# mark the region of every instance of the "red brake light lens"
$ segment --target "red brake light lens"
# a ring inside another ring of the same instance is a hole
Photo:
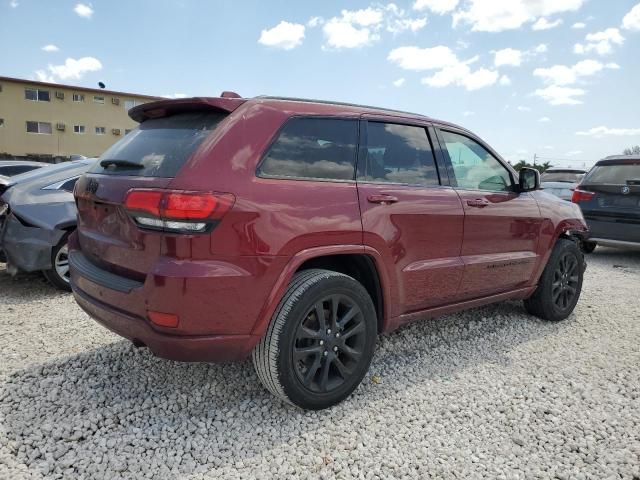
[[[160,217],[160,206],[163,193],[161,191],[145,190],[132,190],[127,193],[124,206],[128,210],[138,212],[142,212],[150,215]]]
[[[208,231],[213,224],[212,222],[221,220],[234,204],[235,198],[232,194],[222,193],[208,193],[175,191],[155,189],[133,189],[128,192],[124,202],[124,207],[133,217],[139,227],[178,232],[197,233]]]
[[[573,192],[571,201],[574,203],[579,203],[583,201],[588,201],[592,199],[595,195],[595,193],[578,189],[575,189]]]

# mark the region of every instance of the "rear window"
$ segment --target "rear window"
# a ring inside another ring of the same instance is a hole
[[[180,169],[205,139],[227,115],[227,113],[215,112],[191,112],[155,119],[146,120],[130,133],[107,150],[92,169],[93,173],[116,175],[129,175],[153,177],[174,177]],[[105,160],[116,160],[142,165],[141,168],[120,167],[116,164],[104,167],[99,164]]]
[[[576,172],[546,172],[542,174],[541,179],[542,182],[557,182],[576,183],[580,181],[584,175],[584,173]]]
[[[585,183],[600,184],[623,184],[631,183],[635,184],[640,182],[640,162],[636,163],[597,165],[591,170],[585,180]]]
[[[341,180],[353,180],[355,175],[355,160],[358,131],[358,124],[356,120],[320,118],[308,118],[298,117],[290,119],[282,129],[279,135],[265,156],[259,168],[259,174],[264,176],[306,178]]]

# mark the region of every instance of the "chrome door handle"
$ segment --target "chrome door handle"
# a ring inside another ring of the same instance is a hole
[[[387,204],[395,203],[398,202],[398,198],[394,196],[385,194],[374,194],[368,196],[367,199],[370,203]]]

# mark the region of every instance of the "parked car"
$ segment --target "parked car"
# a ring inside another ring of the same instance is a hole
[[[0,160],[0,177],[10,177],[31,171],[32,170],[51,165],[45,162],[41,162],[18,160]]]
[[[611,156],[597,162],[574,191],[572,201],[580,206],[590,229],[590,239],[583,244],[583,249],[588,253],[592,252],[599,243],[617,247],[640,247],[640,156]]]
[[[2,260],[7,262],[7,269],[10,273],[21,272],[42,271],[47,279],[55,286],[61,289],[70,290],[67,240],[69,235],[76,227],[76,208],[72,191],[78,176],[87,171],[96,159],[91,159],[63,163],[12,177],[12,181],[0,198],[0,249],[2,253]]]
[[[548,193],[555,195],[564,200],[571,201],[573,192],[580,181],[584,176],[586,172],[585,170],[577,169],[572,169],[552,168],[545,171],[541,176],[541,187]]]
[[[465,128],[419,115],[351,104],[268,97],[244,99],[224,94],[222,98],[194,98],[150,103],[130,109],[129,115],[141,125],[104,153],[94,167],[79,179],[75,191],[78,207],[78,229],[69,241],[72,289],[79,305],[102,325],[165,358],[187,361],[236,361],[251,355],[260,381],[275,395],[301,408],[322,409],[345,399],[358,385],[369,368],[378,335],[413,321],[508,299],[523,299],[528,312],[553,322],[566,318],[573,310],[581,291],[584,260],[577,243],[586,233],[586,226],[578,206],[539,191],[539,173],[525,168],[518,174],[488,145]]]

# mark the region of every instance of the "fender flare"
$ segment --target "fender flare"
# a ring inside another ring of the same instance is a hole
[[[382,326],[384,331],[388,322],[388,288],[389,282],[387,273],[383,266],[382,257],[377,251],[371,247],[360,245],[330,245],[303,249],[291,257],[281,272],[260,312],[252,330],[251,334],[261,338],[266,330],[294,274],[303,263],[313,258],[341,254],[350,254],[367,255],[372,257],[378,276],[383,303]]]

